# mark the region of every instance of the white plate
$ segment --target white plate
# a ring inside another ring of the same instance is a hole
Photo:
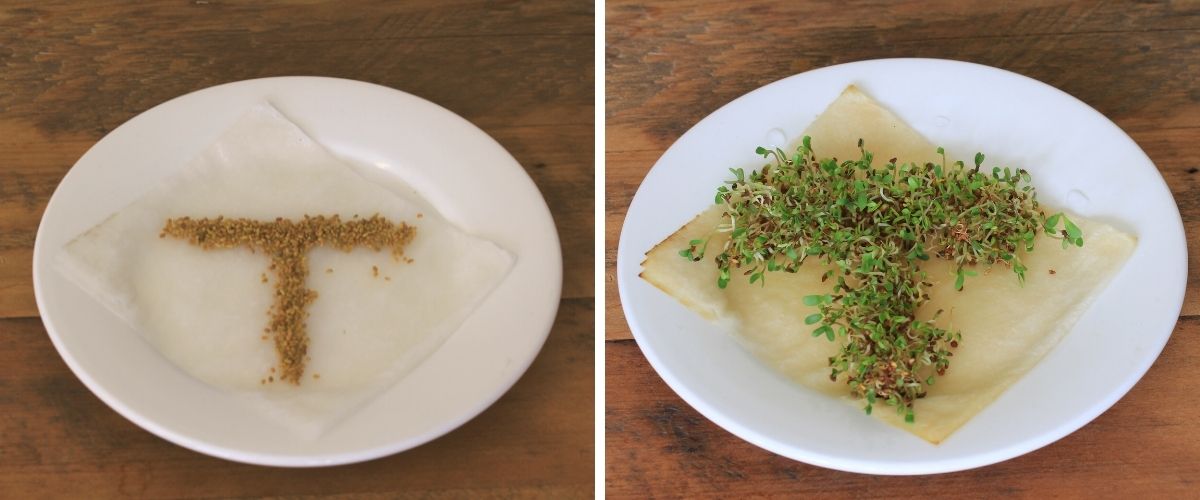
[[[617,270],[621,300],[633,334],[650,363],[678,395],[718,425],[753,444],[796,460],[840,470],[880,474],[921,474],[954,471],[991,464],[1037,449],[1078,429],[1111,406],[1141,378],[1165,345],[1181,309],[1187,274],[1186,245],[1180,215],[1168,188],[1152,162],[1120,128],[1084,103],[1046,84],[1009,72],[970,63],[923,59],[893,59],[850,63],[807,72],[768,85],[736,99],[703,119],[671,146],[646,177],[629,207],[619,243]],[[756,146],[787,145],[849,84],[856,84],[935,143],[956,151],[984,151],[995,164],[1020,165],[1032,171],[1041,199],[1108,222],[1139,237],[1135,253],[1069,335],[1027,375],[941,445],[932,445],[863,414],[858,408],[837,402],[786,381],[741,348],[725,331],[705,321],[637,277],[643,254],[710,204],[715,189],[733,167],[759,168],[764,161],[753,153]]]
[[[540,351],[557,312],[561,288],[561,254],[555,226],[540,192],[518,163],[493,139],[459,116],[432,103],[396,90],[356,81],[309,77],[280,77],[230,83],[184,95],[142,113],[109,133],[81,158],[58,186],[42,218],[34,250],[34,285],[39,310],[52,341],[70,368],[101,400],[134,423],[166,439],[197,451],[236,461],[279,466],[320,466],[362,461],[409,449],[449,432],[489,407],[519,378]],[[235,411],[221,403],[230,399],[201,384],[178,384],[158,374],[173,368],[139,335],[52,268],[53,256],[71,239],[128,204],[210,144],[246,110],[265,99],[270,101],[318,142],[358,168],[366,177],[396,190],[411,185],[432,206],[465,231],[493,241],[516,256],[514,268],[486,300],[443,345],[405,378],[313,442],[298,441],[286,431],[262,421],[237,420]]]

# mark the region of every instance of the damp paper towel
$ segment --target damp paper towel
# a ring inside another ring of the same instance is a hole
[[[231,393],[302,437],[316,437],[401,378],[437,349],[502,280],[513,264],[513,256],[493,243],[467,234],[415,200],[407,199],[361,177],[268,103],[253,107],[179,172],[66,245],[55,262],[62,273],[130,325],[169,360],[196,379]],[[309,254],[308,288],[318,291],[318,298],[308,306],[309,359],[300,385],[262,382],[278,362],[273,340],[263,338],[276,284],[268,256],[245,249],[202,250],[184,240],[158,237],[167,218],[227,217],[272,221],[279,217],[298,220],[305,215],[339,215],[343,221],[375,214],[416,227],[416,236],[404,251],[407,259],[395,260],[389,250],[314,248]]]

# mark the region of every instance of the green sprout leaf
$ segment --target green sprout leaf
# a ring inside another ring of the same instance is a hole
[[[1074,223],[1064,216],[1063,219],[1064,225],[1064,229],[1067,234],[1067,237],[1073,241],[1082,239],[1082,230]]]
[[[1055,234],[1057,229],[1058,224],[1059,220],[1064,216],[1061,212],[1051,216],[1047,218],[1044,225],[1044,229],[1047,234]]]
[[[722,269],[718,278],[718,286],[720,289],[724,289],[727,287],[730,277],[730,273],[727,267],[726,269]]]

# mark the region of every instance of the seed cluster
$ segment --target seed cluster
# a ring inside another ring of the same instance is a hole
[[[271,223],[251,219],[222,217],[195,219],[188,217],[167,219],[159,238],[171,237],[185,240],[206,250],[246,247],[253,252],[261,251],[271,257],[269,269],[275,276],[275,300],[269,312],[269,321],[265,332],[273,338],[280,368],[279,379],[298,385],[306,367],[309,340],[306,329],[307,306],[317,298],[317,292],[307,288],[305,283],[309,271],[307,255],[316,246],[326,246],[347,252],[361,246],[377,251],[389,248],[396,260],[403,258],[403,250],[415,238],[416,228],[403,223],[395,224],[377,214],[344,222],[337,216],[305,216],[299,221],[277,218]],[[267,282],[265,273],[261,280]]]
[[[817,308],[804,322],[815,326],[812,336],[846,340],[837,356],[829,358],[831,381],[843,377],[852,395],[867,399],[866,412],[880,399],[914,420],[913,405],[948,367],[962,334],[936,327],[937,313],[931,320],[917,320],[916,313],[929,300],[927,275],[919,266],[933,256],[956,263],[956,288],[961,290],[976,265],[1008,265],[1023,283],[1026,270],[1019,251],[1032,251],[1039,230],[1067,245],[1082,246],[1082,231],[1061,213],[1049,217],[1039,208],[1028,171],[994,168],[990,175],[979,172],[985,156],[977,154],[973,170],[960,163],[946,167],[942,147],[943,164],[910,164],[891,159],[882,167],[872,165],[873,158],[860,141],[860,159],[840,162],[833,158],[816,159],[808,136],[790,159],[782,150],[757,149],[760,156],[775,157],[776,162],[748,175],[742,169],[731,169],[736,178],[717,189],[716,203],[725,205],[729,240],[714,259],[720,271],[718,286],[724,289],[736,268],[753,283],[765,281],[767,271],[793,272],[810,256],[831,267],[820,280],[833,282],[832,293],[803,297],[804,305]],[[703,257],[709,240],[692,240],[680,255],[698,261]]]

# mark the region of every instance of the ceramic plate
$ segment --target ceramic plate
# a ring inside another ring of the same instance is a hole
[[[230,83],[184,95],[146,111],[109,133],[79,160],[57,188],[41,220],[34,251],[34,283],[39,310],[52,341],[70,368],[101,400],[134,423],[170,441],[203,453],[237,461],[278,466],[320,466],[362,461],[412,448],[453,430],[491,405],[521,376],[543,345],[556,313],[561,289],[561,254],[556,230],[543,197],[522,168],[499,144],[475,126],[444,108],[397,90],[356,81],[307,77],[281,77]],[[53,256],[71,239],[123,208],[210,144],[244,112],[264,99],[272,103],[318,142],[357,168],[368,179],[411,196],[414,189],[426,202],[463,230],[497,243],[515,256],[514,268],[485,301],[443,345],[407,376],[314,441],[300,441],[264,419],[239,420],[230,397],[183,375],[135,332],[52,268]]]
[[[696,124],[666,152],[647,175],[629,207],[619,243],[617,270],[621,302],[636,340],[653,367],[682,398],[713,422],[755,445],[796,460],[835,469],[876,474],[923,474],[960,470],[995,463],[1047,445],[1088,423],[1128,392],[1157,358],[1179,317],[1187,273],[1186,246],[1180,215],[1166,184],[1146,154],[1112,122],[1086,104],[1046,84],[999,69],[962,62],[921,59],[862,61],[811,71],[772,83],[734,100]],[[638,277],[643,254],[706,207],[730,167],[759,168],[764,161],[753,154],[756,146],[787,146],[850,83],[859,86],[933,142],[955,151],[985,151],[993,164],[1023,166],[1033,173],[1040,199],[1104,221],[1137,236],[1139,242],[1132,256],[1070,333],[1052,352],[996,401],[938,446],[864,415],[859,408],[833,401],[783,379],[739,346],[727,332],[695,315]]]

